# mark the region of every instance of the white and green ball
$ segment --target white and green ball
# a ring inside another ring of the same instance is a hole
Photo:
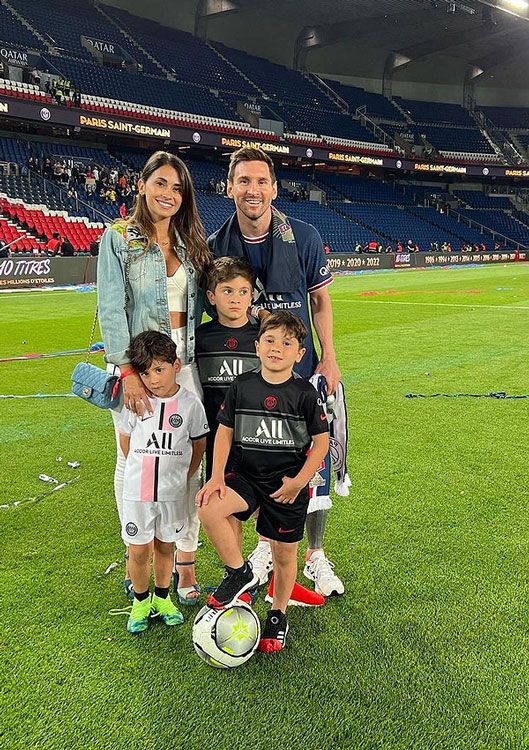
[[[203,607],[196,616],[192,630],[193,645],[198,655],[209,665],[218,668],[233,668],[241,665],[248,661],[257,648],[260,637],[260,624],[258,618],[249,605],[241,602],[226,609],[213,609],[207,606]]]

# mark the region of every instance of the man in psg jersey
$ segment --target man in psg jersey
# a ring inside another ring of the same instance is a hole
[[[285,215],[271,204],[277,196],[277,183],[272,160],[266,152],[256,147],[245,147],[234,152],[231,157],[228,174],[227,195],[234,200],[236,211],[228,221],[207,240],[214,256],[236,256],[246,258],[257,276],[253,303],[271,312],[288,310],[301,318],[309,332],[305,343],[306,354],[294,367],[295,372],[307,378],[318,372],[326,377],[328,394],[335,393],[340,376],[333,343],[333,318],[329,287],[333,279],[327,263],[320,235],[312,225]],[[304,574],[315,583],[316,591],[325,596],[344,594],[344,584],[334,572],[332,563],[328,560],[323,549],[327,510],[317,510],[309,514],[307,521],[308,548],[306,553]],[[262,585],[266,582],[273,565],[270,545],[266,539],[261,538],[250,559]],[[311,331],[313,325],[321,351],[319,361]]]
[[[270,540],[275,574],[272,608],[269,612],[258,649],[268,653],[283,649],[288,629],[285,611],[296,579],[298,543],[303,536],[309,498],[308,483],[326,455],[329,445],[328,422],[317,392],[310,382],[293,374],[293,365],[300,362],[305,352],[303,344],[308,331],[302,321],[290,312],[281,311],[267,317],[261,325],[256,347],[261,366],[260,372],[251,371],[237,377],[228,390],[218,415],[219,425],[215,441],[212,477],[197,495],[198,514],[205,531],[226,566],[223,580],[208,600],[208,605],[217,608],[228,607],[258,583],[258,576],[253,572],[251,563],[242,558],[237,521],[246,521],[258,509],[257,531]],[[225,474],[228,459],[231,470]]]

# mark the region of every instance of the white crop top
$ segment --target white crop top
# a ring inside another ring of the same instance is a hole
[[[169,312],[187,312],[187,278],[184,266],[182,263],[172,276],[168,277],[166,281],[167,285],[167,295]]]

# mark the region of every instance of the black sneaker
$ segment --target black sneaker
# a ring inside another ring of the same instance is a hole
[[[216,609],[227,608],[233,605],[238,598],[245,592],[257,586],[259,580],[257,575],[253,571],[251,563],[246,562],[246,573],[237,573],[230,569],[226,568],[222,581],[212,594],[208,596],[207,605]]]
[[[266,621],[258,647],[258,651],[266,653],[272,653],[280,650],[284,648],[288,631],[288,625],[286,615],[280,610],[269,610]]]

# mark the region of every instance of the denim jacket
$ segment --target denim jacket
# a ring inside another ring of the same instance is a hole
[[[100,243],[97,272],[99,320],[105,346],[105,358],[108,363],[119,365],[127,362],[126,352],[133,337],[145,330],[157,330],[171,336],[171,329],[167,296],[166,263],[158,243],[152,243],[145,251],[145,240],[136,227],[117,221],[103,233]],[[188,364],[195,360],[195,329],[200,325],[204,304],[204,293],[197,286],[197,274],[186,254],[186,249],[179,235],[175,233],[176,252],[185,270],[187,278],[187,320],[186,361],[181,364]]]

